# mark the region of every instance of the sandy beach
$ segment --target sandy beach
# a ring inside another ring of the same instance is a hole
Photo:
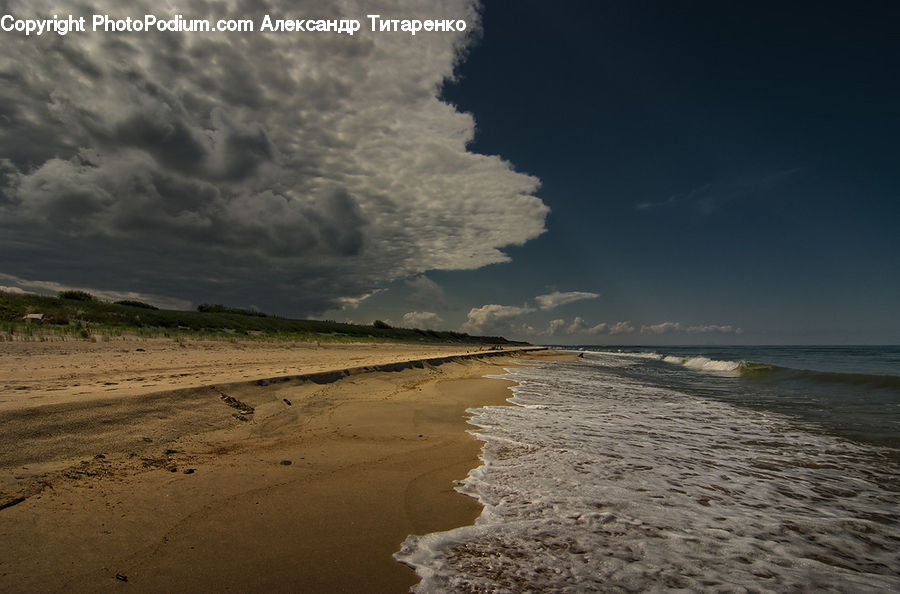
[[[185,342],[129,339],[106,342],[0,343],[0,476],[0,591],[105,591],[125,587],[138,591],[211,591],[404,592],[418,580],[413,571],[391,559],[405,537],[470,524],[481,510],[477,502],[454,491],[454,483],[477,465],[481,444],[466,432],[466,408],[504,404],[510,382],[484,378],[523,357],[549,356],[541,352],[417,365],[401,371],[377,371],[370,367],[405,361],[472,354],[476,348],[406,345],[308,345],[260,342]],[[355,372],[340,378],[323,372],[350,368]],[[302,374],[321,373],[311,381]]]

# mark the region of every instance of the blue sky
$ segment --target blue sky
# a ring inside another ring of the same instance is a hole
[[[460,82],[445,87],[444,98],[475,115],[478,127],[473,151],[500,155],[543,181],[538,195],[551,207],[547,233],[510,253],[514,262],[467,273],[435,273],[431,277],[476,301],[523,305],[534,295],[575,290],[598,293],[597,297],[531,316],[528,323],[541,331],[553,319],[583,318],[586,325],[631,321],[639,332],[625,335],[556,333],[555,340],[583,342],[896,342],[900,336],[900,206],[900,152],[897,141],[900,117],[900,45],[894,32],[900,9],[888,3],[765,3],[571,2],[549,11],[542,2],[486,3],[483,38],[459,70]],[[717,326],[740,328],[742,333],[684,332],[688,327]],[[666,335],[640,333],[639,328],[670,322]]]
[[[262,34],[85,34],[36,39],[4,32],[0,116],[0,286],[24,290],[86,289],[102,296],[140,298],[163,306],[190,307],[210,300],[287,315],[451,329],[557,344],[900,343],[900,144],[900,42],[896,33],[900,10],[894,3],[561,2],[427,2],[396,0],[378,6],[385,16],[463,18],[473,25],[465,34],[266,35]],[[364,19],[372,3],[293,3],[271,0],[259,11]],[[8,11],[23,16],[88,9],[13,1]],[[247,17],[240,2],[222,2],[221,11]],[[89,11],[124,11],[114,3],[94,2]],[[128,14],[158,11],[151,2],[137,2]]]

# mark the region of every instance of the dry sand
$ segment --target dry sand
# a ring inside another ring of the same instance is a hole
[[[418,580],[412,571],[391,559],[405,537],[472,523],[481,510],[477,503],[452,489],[477,463],[481,444],[466,432],[467,407],[504,404],[510,382],[482,378],[514,363],[517,356],[543,356],[536,353],[460,361],[403,370],[359,373],[326,384],[300,380],[257,382],[251,380],[465,353],[466,348],[387,345],[326,346],[261,343],[186,343],[128,340],[105,343],[0,343],[0,497],[0,521],[0,591],[199,591],[404,592]]]

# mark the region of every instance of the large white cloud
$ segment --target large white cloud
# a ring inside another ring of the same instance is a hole
[[[381,283],[434,269],[463,270],[509,260],[502,248],[523,243],[543,233],[547,208],[534,194],[540,182],[498,157],[471,153],[465,148],[474,136],[474,119],[439,100],[439,92],[471,39],[468,33],[374,33],[367,31],[366,13],[399,18],[463,18],[477,30],[477,9],[469,0],[318,3],[271,0],[195,4],[188,10],[146,1],[123,4],[109,0],[67,6],[41,0],[8,2],[3,10],[20,18],[66,13],[129,16],[184,13],[186,18],[253,18],[258,24],[263,14],[296,18],[358,18],[365,27],[353,37],[331,33],[77,33],[31,37],[6,32],[0,38],[0,112],[5,120],[0,133],[0,272],[92,288],[169,295],[198,300],[214,298],[301,313],[318,311],[368,293]]]
[[[529,307],[508,306],[496,304],[488,304],[477,308],[473,308],[468,312],[467,319],[460,330],[472,334],[480,334],[508,329],[508,320],[536,311]]]
[[[422,312],[414,311],[405,313],[402,318],[402,325],[407,328],[436,329],[440,328],[443,323],[443,319],[437,314],[433,312]]]

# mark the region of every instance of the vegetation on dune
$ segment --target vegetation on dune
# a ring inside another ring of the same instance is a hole
[[[94,296],[87,292],[78,290],[66,290],[58,293],[58,298],[63,299],[78,301],[86,301],[88,302],[97,300]]]
[[[160,309],[155,306],[140,301],[132,300],[122,300],[114,302],[115,304],[136,307],[146,309],[151,309],[156,310]]]
[[[56,297],[0,291],[0,339],[17,334],[28,336],[54,334],[88,339],[98,335],[106,337],[133,334],[148,336],[191,336],[207,338],[257,338],[298,340],[425,342],[471,344],[519,344],[500,337],[471,336],[460,332],[397,328],[379,320],[371,325],[350,324],[333,321],[299,320],[279,317],[252,310],[229,307],[217,304],[203,304],[194,311],[164,310],[139,301],[124,300],[113,303],[103,301],[83,291],[63,291]],[[25,320],[26,314],[43,314],[43,321]]]

